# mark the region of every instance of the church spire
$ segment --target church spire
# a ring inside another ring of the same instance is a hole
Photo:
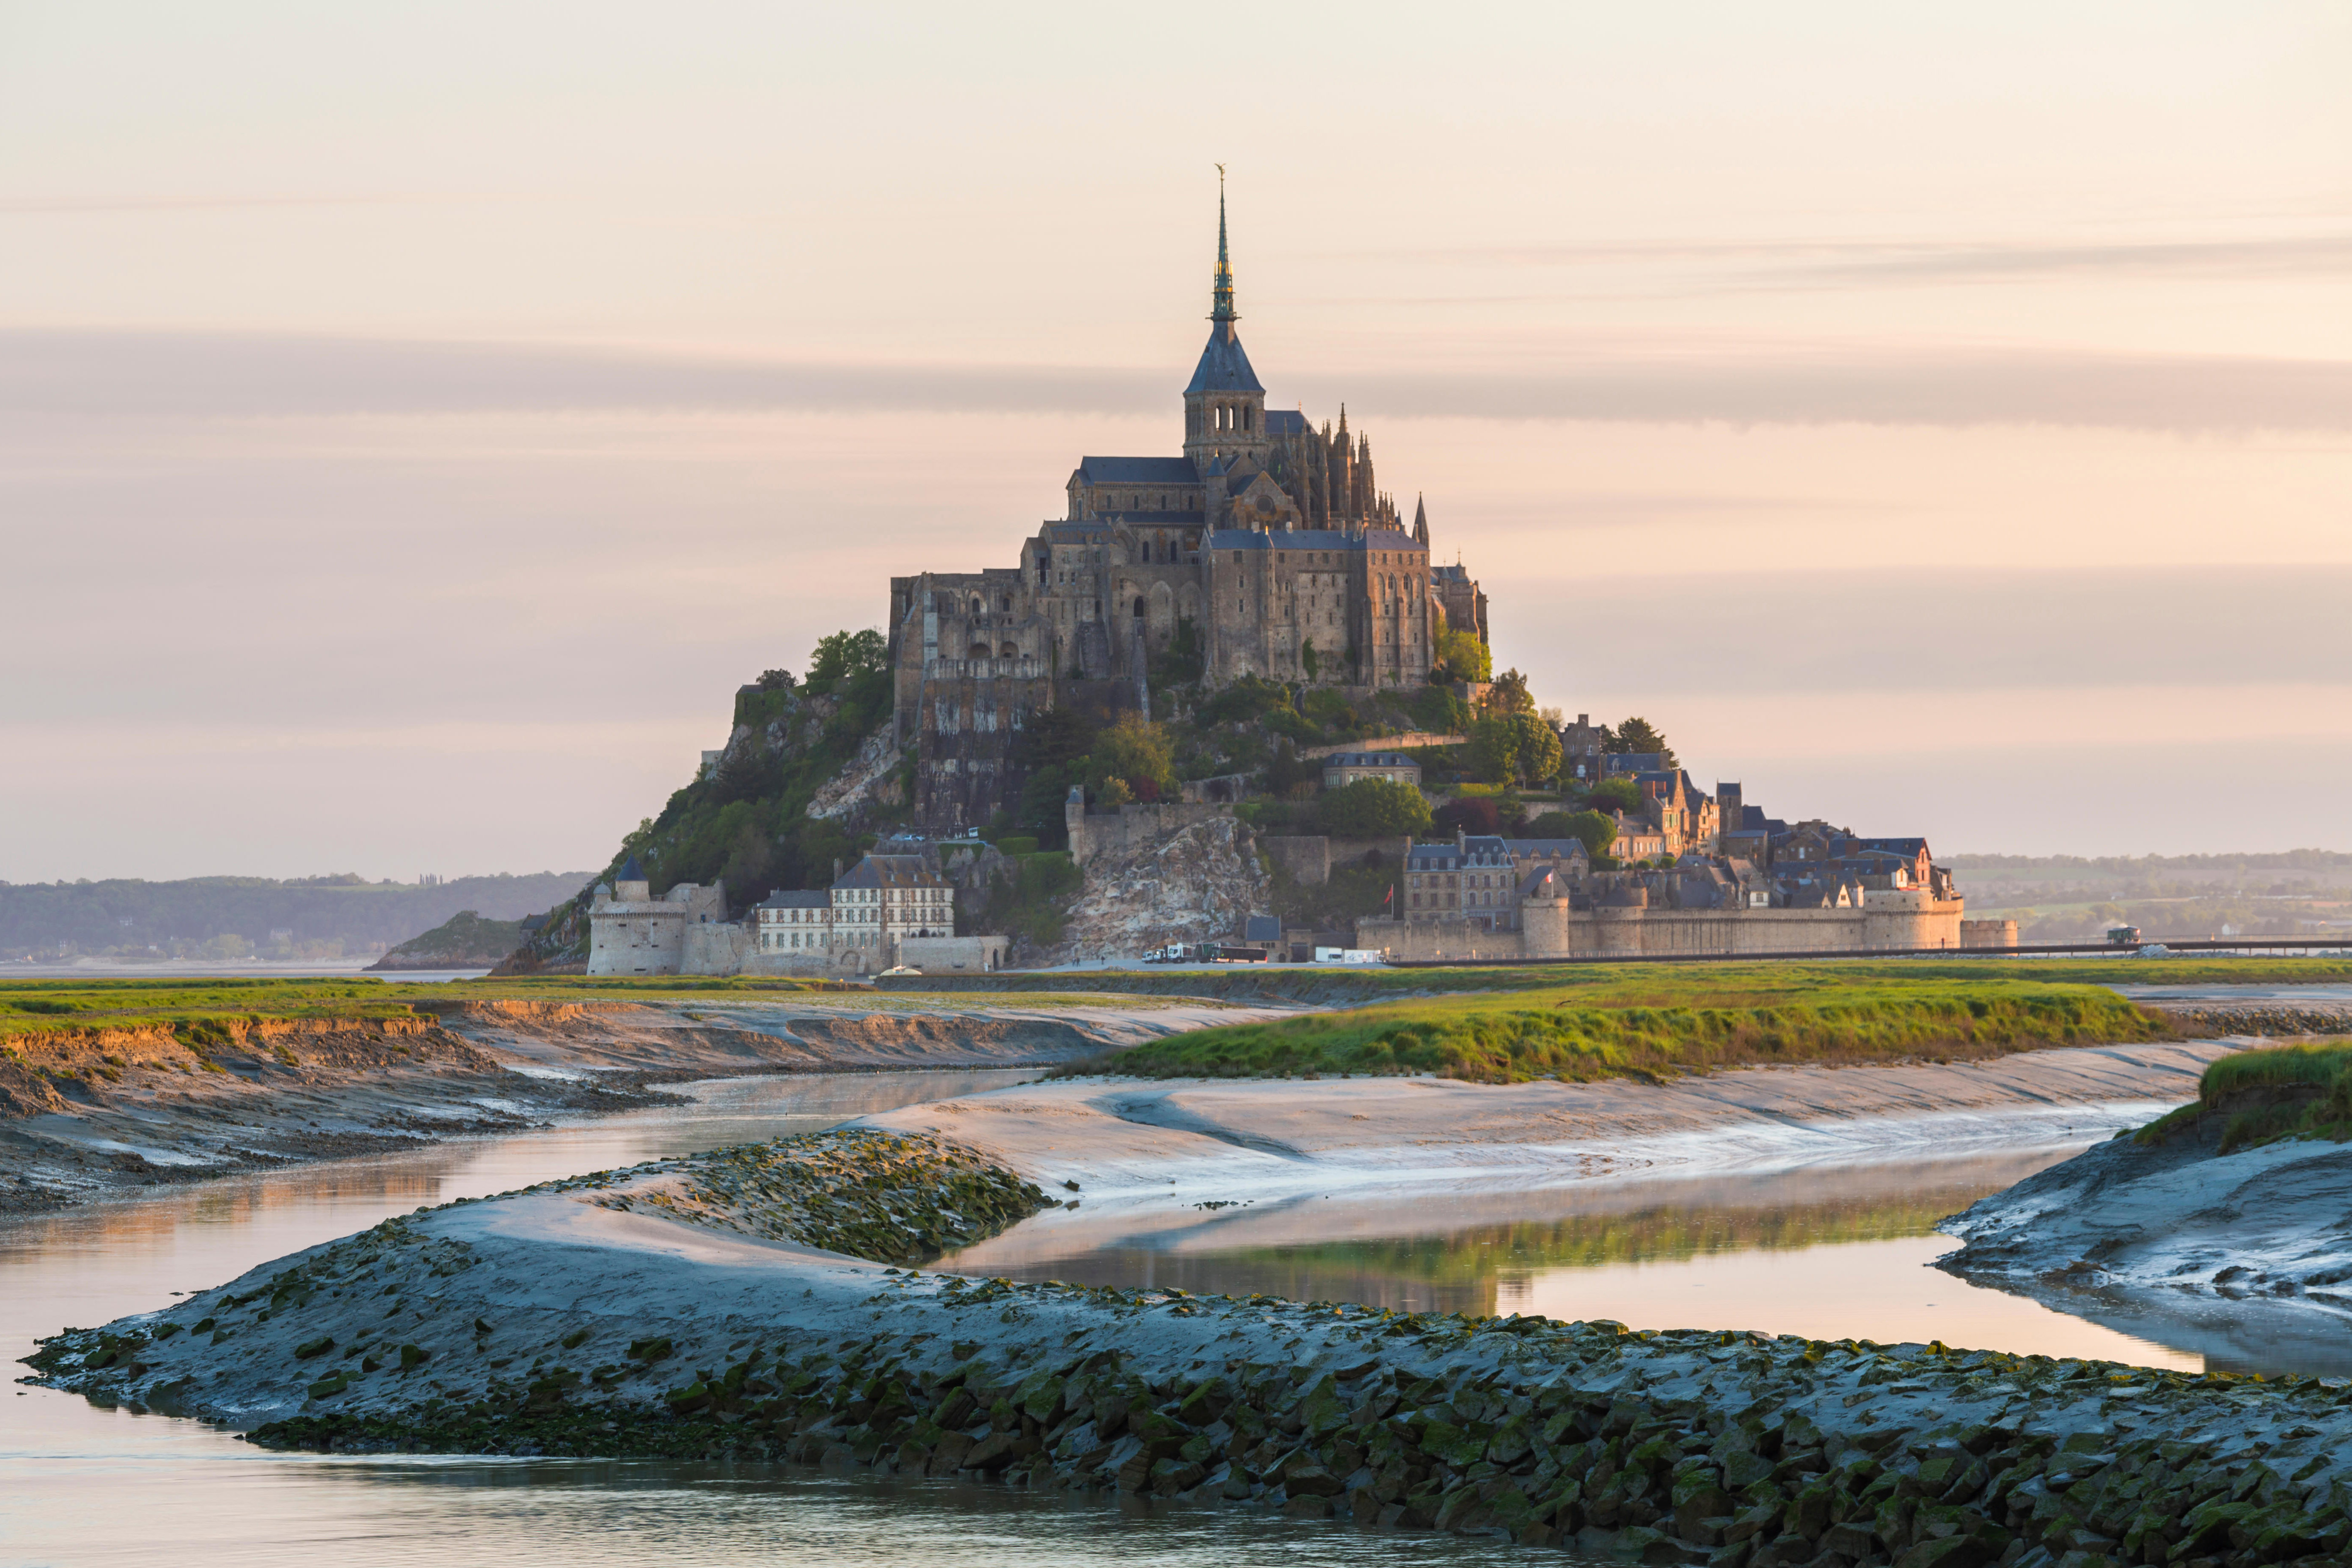
[[[1430,544],[1424,501],[1417,492],[1412,534],[1416,542],[1424,548]]]
[[[1233,279],[1228,255],[1223,164],[1218,166],[1220,177],[1219,227],[1218,256],[1213,288],[1213,313],[1211,319],[1215,321],[1232,321],[1238,319],[1234,309]]]

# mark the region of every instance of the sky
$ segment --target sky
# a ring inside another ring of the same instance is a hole
[[[1735,779],[1773,815],[1927,837],[1939,853],[2192,853],[2352,846],[2352,11],[2338,4],[1310,5],[1246,8],[544,4],[0,3],[0,879],[561,870],[595,867],[725,739],[733,689],[839,627],[880,625],[889,574],[1011,563],[1084,454],[1172,454],[1208,307],[1219,162],[1226,165],[1242,333],[1271,399],[1370,433],[1381,479],[1487,587],[1497,663],[1527,670],[1544,705],[1660,726],[1702,785]]]

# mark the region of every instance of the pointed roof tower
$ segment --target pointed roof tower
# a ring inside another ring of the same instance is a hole
[[[1233,278],[1229,260],[1223,171],[1220,164],[1219,234],[1217,260],[1213,285],[1213,321],[1231,322],[1238,319],[1234,301]]]
[[[1424,548],[1430,544],[1424,500],[1417,491],[1415,511],[1412,534],[1416,543]]]
[[[1234,308],[1233,277],[1229,260],[1223,169],[1220,164],[1220,210],[1218,256],[1213,284],[1212,332],[1186,392],[1188,397],[1205,393],[1243,393],[1255,395],[1262,412],[1263,389],[1239,341],[1234,324],[1239,318]]]

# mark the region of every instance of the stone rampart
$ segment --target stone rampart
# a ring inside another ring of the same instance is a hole
[[[1261,836],[1257,841],[1259,848],[1296,883],[1301,886],[1322,886],[1328,882],[1331,863],[1330,840],[1325,836]]]
[[[1521,907],[1522,931],[1495,931],[1465,921],[1403,921],[1383,919],[1358,921],[1358,945],[1386,949],[1394,959],[1412,961],[1739,955],[1813,951],[1914,951],[1959,947],[1961,900],[1938,901],[1921,895],[1897,894],[1886,904],[1873,901],[1859,909],[1684,910],[1659,907],[1573,910],[1565,900],[1531,900]]]
[[[1081,868],[1096,858],[1127,852],[1179,829],[1234,815],[1232,805],[1221,804],[1165,804],[1127,805],[1113,810],[1069,808],[1066,815],[1073,859]]]

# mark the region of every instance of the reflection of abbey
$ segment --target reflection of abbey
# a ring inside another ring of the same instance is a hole
[[[1184,433],[1181,457],[1085,457],[1068,479],[1066,516],[1043,523],[1012,567],[892,578],[889,619],[898,742],[918,754],[918,816],[938,832],[986,822],[1008,793],[1003,763],[1012,737],[1031,712],[1080,693],[1097,704],[1148,706],[1144,675],[1155,658],[1195,655],[1213,685],[1249,675],[1357,688],[1422,683],[1433,667],[1437,634],[1447,625],[1485,635],[1482,595],[1458,566],[1432,569],[1427,519],[1419,505],[1409,529],[1376,482],[1370,441],[1346,425],[1313,429],[1300,412],[1267,409],[1265,394],[1239,340],[1222,208],[1210,336],[1182,397]]]

